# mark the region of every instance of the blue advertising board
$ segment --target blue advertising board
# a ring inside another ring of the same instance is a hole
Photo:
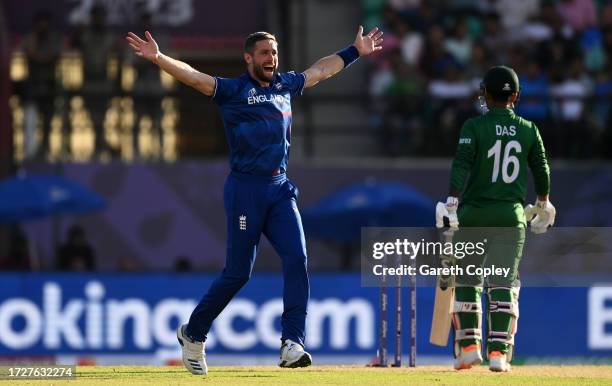
[[[179,323],[187,320],[194,306],[214,279],[212,275],[192,274],[0,274],[0,355],[60,355],[155,354],[164,350],[177,350],[175,328]],[[587,288],[523,288],[520,297],[520,316],[516,341],[517,357],[612,357],[612,285]],[[378,290],[374,288],[361,288],[359,274],[316,274],[311,276],[311,298],[307,321],[307,347],[314,355],[353,356],[374,356],[378,345]],[[280,343],[280,317],[282,313],[282,278],[274,274],[257,274],[240,292],[216,321],[207,342],[207,353],[251,355],[277,355]],[[438,348],[428,343],[434,293],[433,288],[418,288],[418,337],[418,355],[450,355],[450,348]],[[408,343],[408,316],[404,315],[404,350]]]

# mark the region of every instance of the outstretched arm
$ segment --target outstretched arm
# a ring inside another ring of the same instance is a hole
[[[149,32],[145,30],[146,41],[130,31],[126,39],[135,52],[135,54],[156,64],[163,70],[174,77],[181,82],[196,89],[206,95],[212,96],[215,90],[216,80],[211,76],[195,69],[188,64],[165,55],[160,52],[157,44]]]
[[[368,55],[381,49],[383,32],[374,27],[367,35],[363,35],[363,27],[360,26],[353,45],[342,51],[336,54],[330,55],[320,59],[304,72],[306,79],[305,87],[312,87],[321,81],[329,78],[336,74],[348,65],[358,57]],[[353,53],[356,57],[352,58]]]

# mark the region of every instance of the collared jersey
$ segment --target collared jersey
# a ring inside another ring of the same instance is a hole
[[[534,179],[536,194],[541,195],[548,195],[550,187],[550,179],[549,168],[542,139],[535,124],[516,115],[512,109],[504,109],[494,108],[484,115],[467,120],[462,128],[455,157],[453,161],[450,190],[463,192],[461,202],[478,206],[493,202],[503,202],[524,203],[527,193],[528,173],[527,169],[531,169]]]
[[[218,105],[220,109],[230,150],[230,165],[232,170],[243,173],[269,176],[277,172],[284,173],[287,167],[290,148],[292,119],[291,98],[302,94],[305,84],[305,77],[303,73],[288,72],[276,74],[273,80],[268,87],[262,87],[247,73],[235,78],[226,78],[216,77],[216,87],[212,98]]]

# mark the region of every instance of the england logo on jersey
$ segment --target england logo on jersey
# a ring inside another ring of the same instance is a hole
[[[257,95],[257,92],[255,88],[251,88],[248,93],[249,95],[249,97],[253,97]]]
[[[248,105],[270,102],[282,103],[285,102],[290,102],[289,96],[279,95],[281,94],[263,95],[250,95],[254,89],[249,91],[249,96],[247,100]]]

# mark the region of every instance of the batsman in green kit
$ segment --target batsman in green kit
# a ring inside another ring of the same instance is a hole
[[[527,193],[529,168],[532,172],[537,196],[536,205],[527,207],[533,233],[541,233],[554,223],[555,210],[548,198],[550,186],[550,175],[543,142],[535,124],[516,115],[513,108],[518,99],[520,88],[518,77],[512,69],[504,66],[498,66],[490,69],[485,75],[480,89],[488,110],[485,114],[467,120],[462,127],[452,168],[449,196],[445,204],[439,204],[436,213],[438,226],[442,226],[442,217],[448,217],[451,228],[461,228],[457,236],[473,227],[486,228],[492,232],[499,228],[496,242],[489,241],[484,262],[480,256],[480,264],[492,265],[510,268],[508,276],[491,276],[485,279],[464,275],[456,278],[455,299],[453,307],[453,324],[455,332],[455,369],[468,369],[482,362],[482,306],[480,300],[484,285],[487,293],[488,326],[487,331],[487,350],[491,371],[509,371],[514,347],[514,336],[519,315],[518,306],[519,289],[518,266],[521,258],[527,224],[526,214],[523,207]],[[457,262],[461,266],[470,263],[469,258]]]

